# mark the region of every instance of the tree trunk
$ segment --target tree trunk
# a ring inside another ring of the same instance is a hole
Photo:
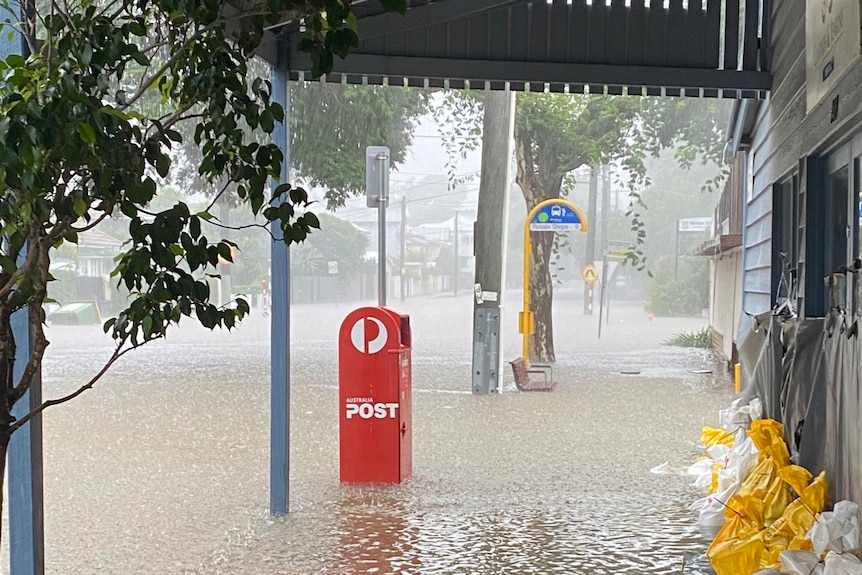
[[[533,234],[530,268],[531,309],[534,313],[535,330],[533,335],[530,339],[530,360],[547,363],[556,361],[555,354],[553,332],[553,282],[550,271],[550,259],[553,248],[553,241],[555,232],[538,232]]]
[[[550,272],[550,260],[553,249],[554,232],[536,232],[531,235],[532,247],[530,258],[530,309],[534,314],[534,332],[529,341],[529,360],[540,362],[555,362],[555,355],[553,333],[553,282]],[[544,152],[540,158],[533,158],[533,144],[528,133],[519,131],[516,124],[515,137],[518,169],[516,179],[524,196],[528,212],[545,199],[559,198],[563,174],[559,173],[555,162],[556,154]]]

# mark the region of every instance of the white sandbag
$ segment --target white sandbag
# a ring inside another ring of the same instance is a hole
[[[781,571],[790,575],[824,575],[824,567],[819,561],[819,555],[811,551],[795,550],[785,550],[780,552]]]
[[[823,571],[823,575],[862,575],[862,562],[850,553],[837,553],[830,550],[825,559],[825,567]]]
[[[844,500],[835,504],[832,510],[821,513],[817,520],[805,536],[812,541],[815,553],[819,555],[828,550],[835,551],[839,553],[853,552],[859,549],[858,505],[853,502]]]

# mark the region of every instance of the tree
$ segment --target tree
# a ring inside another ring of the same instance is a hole
[[[27,56],[13,55],[0,62],[0,187],[5,191],[0,210],[0,371],[6,401],[0,401],[0,482],[3,478],[10,436],[47,407],[71,400],[93,386],[118,358],[143,344],[164,337],[169,327],[189,317],[209,328],[232,328],[249,310],[242,298],[220,308],[212,303],[206,276],[216,268],[219,257],[231,259],[231,243],[211,235],[220,231],[209,209],[193,212],[183,200],[158,212],[149,207],[157,196],[157,179],[168,177],[174,168],[170,151],[184,143],[182,124],[191,121],[194,146],[200,149],[199,177],[221,187],[212,200],[231,187],[249,212],[261,215],[261,228],[271,223],[286,243],[303,240],[320,222],[308,209],[307,192],[284,183],[269,192],[270,180],[279,176],[283,156],[276,144],[255,142],[240,125],[269,134],[284,117],[284,111],[272,98],[272,87],[266,79],[249,77],[249,63],[268,26],[301,18],[307,33],[299,48],[311,54],[316,75],[330,70],[334,56],[343,56],[358,43],[350,0],[275,0],[248,3],[240,19],[231,3],[211,0],[188,3],[175,0],[122,0],[102,3],[24,2],[22,22],[6,21],[4,33],[15,30],[26,40]],[[113,277],[131,293],[127,307],[104,325],[115,341],[115,349],[101,370],[70,395],[46,401],[16,420],[11,412],[31,386],[48,345],[43,328],[51,257],[55,248],[121,213],[128,223],[128,247],[119,259]],[[31,333],[31,354],[15,379],[16,335],[12,328],[12,315],[26,312]],[[384,0],[386,8],[405,10],[405,0]],[[18,8],[3,2],[9,15]],[[161,105],[152,106],[154,93]]]
[[[517,163],[517,177],[528,211],[545,199],[560,197],[566,176],[581,166],[617,165],[629,177],[625,184],[632,191],[628,215],[631,220],[632,241],[641,246],[646,238],[640,193],[649,182],[645,166],[647,157],[672,144],[679,144],[677,158],[681,166],[690,166],[700,152],[711,158],[721,157],[723,120],[715,111],[716,105],[709,101],[535,93],[518,94],[515,121],[515,151]],[[539,361],[555,361],[552,318],[553,284],[550,263],[554,248],[554,233],[541,233],[535,235],[530,259],[532,307],[535,317],[535,332],[530,343],[530,357]],[[481,116],[472,113],[481,97],[477,94],[467,94],[444,102],[452,122],[459,122],[458,128],[448,128],[452,134],[478,134],[476,125]],[[643,253],[639,248],[630,259],[644,266]]]
[[[376,86],[359,86],[305,82],[296,84],[291,93],[290,111],[291,131],[291,162],[297,176],[312,185],[326,187],[326,205],[331,209],[343,206],[347,196],[365,191],[365,147],[375,145],[384,145],[390,147],[390,165],[395,166],[403,161],[412,142],[413,131],[419,118],[427,109],[428,95],[425,91],[400,87]]]
[[[320,213],[321,231],[311,235],[296,251],[299,256],[299,266],[296,271],[302,275],[328,275],[327,262],[333,261],[337,262],[339,277],[350,278],[361,272],[365,260],[365,256],[368,244],[368,236],[354,225],[331,214]],[[321,262],[315,265],[310,262]]]

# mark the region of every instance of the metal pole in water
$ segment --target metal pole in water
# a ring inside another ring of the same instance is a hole
[[[387,287],[386,276],[386,209],[388,202],[388,182],[385,165],[388,158],[386,154],[381,152],[376,156],[380,180],[380,195],[378,199],[378,291],[378,300],[381,307],[386,305],[386,291]]]

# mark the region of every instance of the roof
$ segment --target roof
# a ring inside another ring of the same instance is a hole
[[[354,2],[360,45],[343,60],[337,59],[333,71],[324,81],[438,87],[503,89],[506,85],[515,90],[613,94],[764,98],[772,83],[766,51],[758,47],[768,45],[769,19],[761,14],[767,2],[728,0],[554,0],[408,0],[407,14],[384,13],[379,0]],[[292,79],[310,79],[310,59],[296,48],[303,34],[297,22],[287,22],[271,31],[260,50],[260,56],[286,69]]]
[[[724,235],[716,236],[705,242],[693,251],[693,255],[700,256],[712,256],[729,251],[742,245],[742,238],[741,234],[722,234]]]
[[[123,240],[114,237],[96,228],[94,228],[80,234],[77,243],[78,248],[108,251],[118,253],[122,250]]]

